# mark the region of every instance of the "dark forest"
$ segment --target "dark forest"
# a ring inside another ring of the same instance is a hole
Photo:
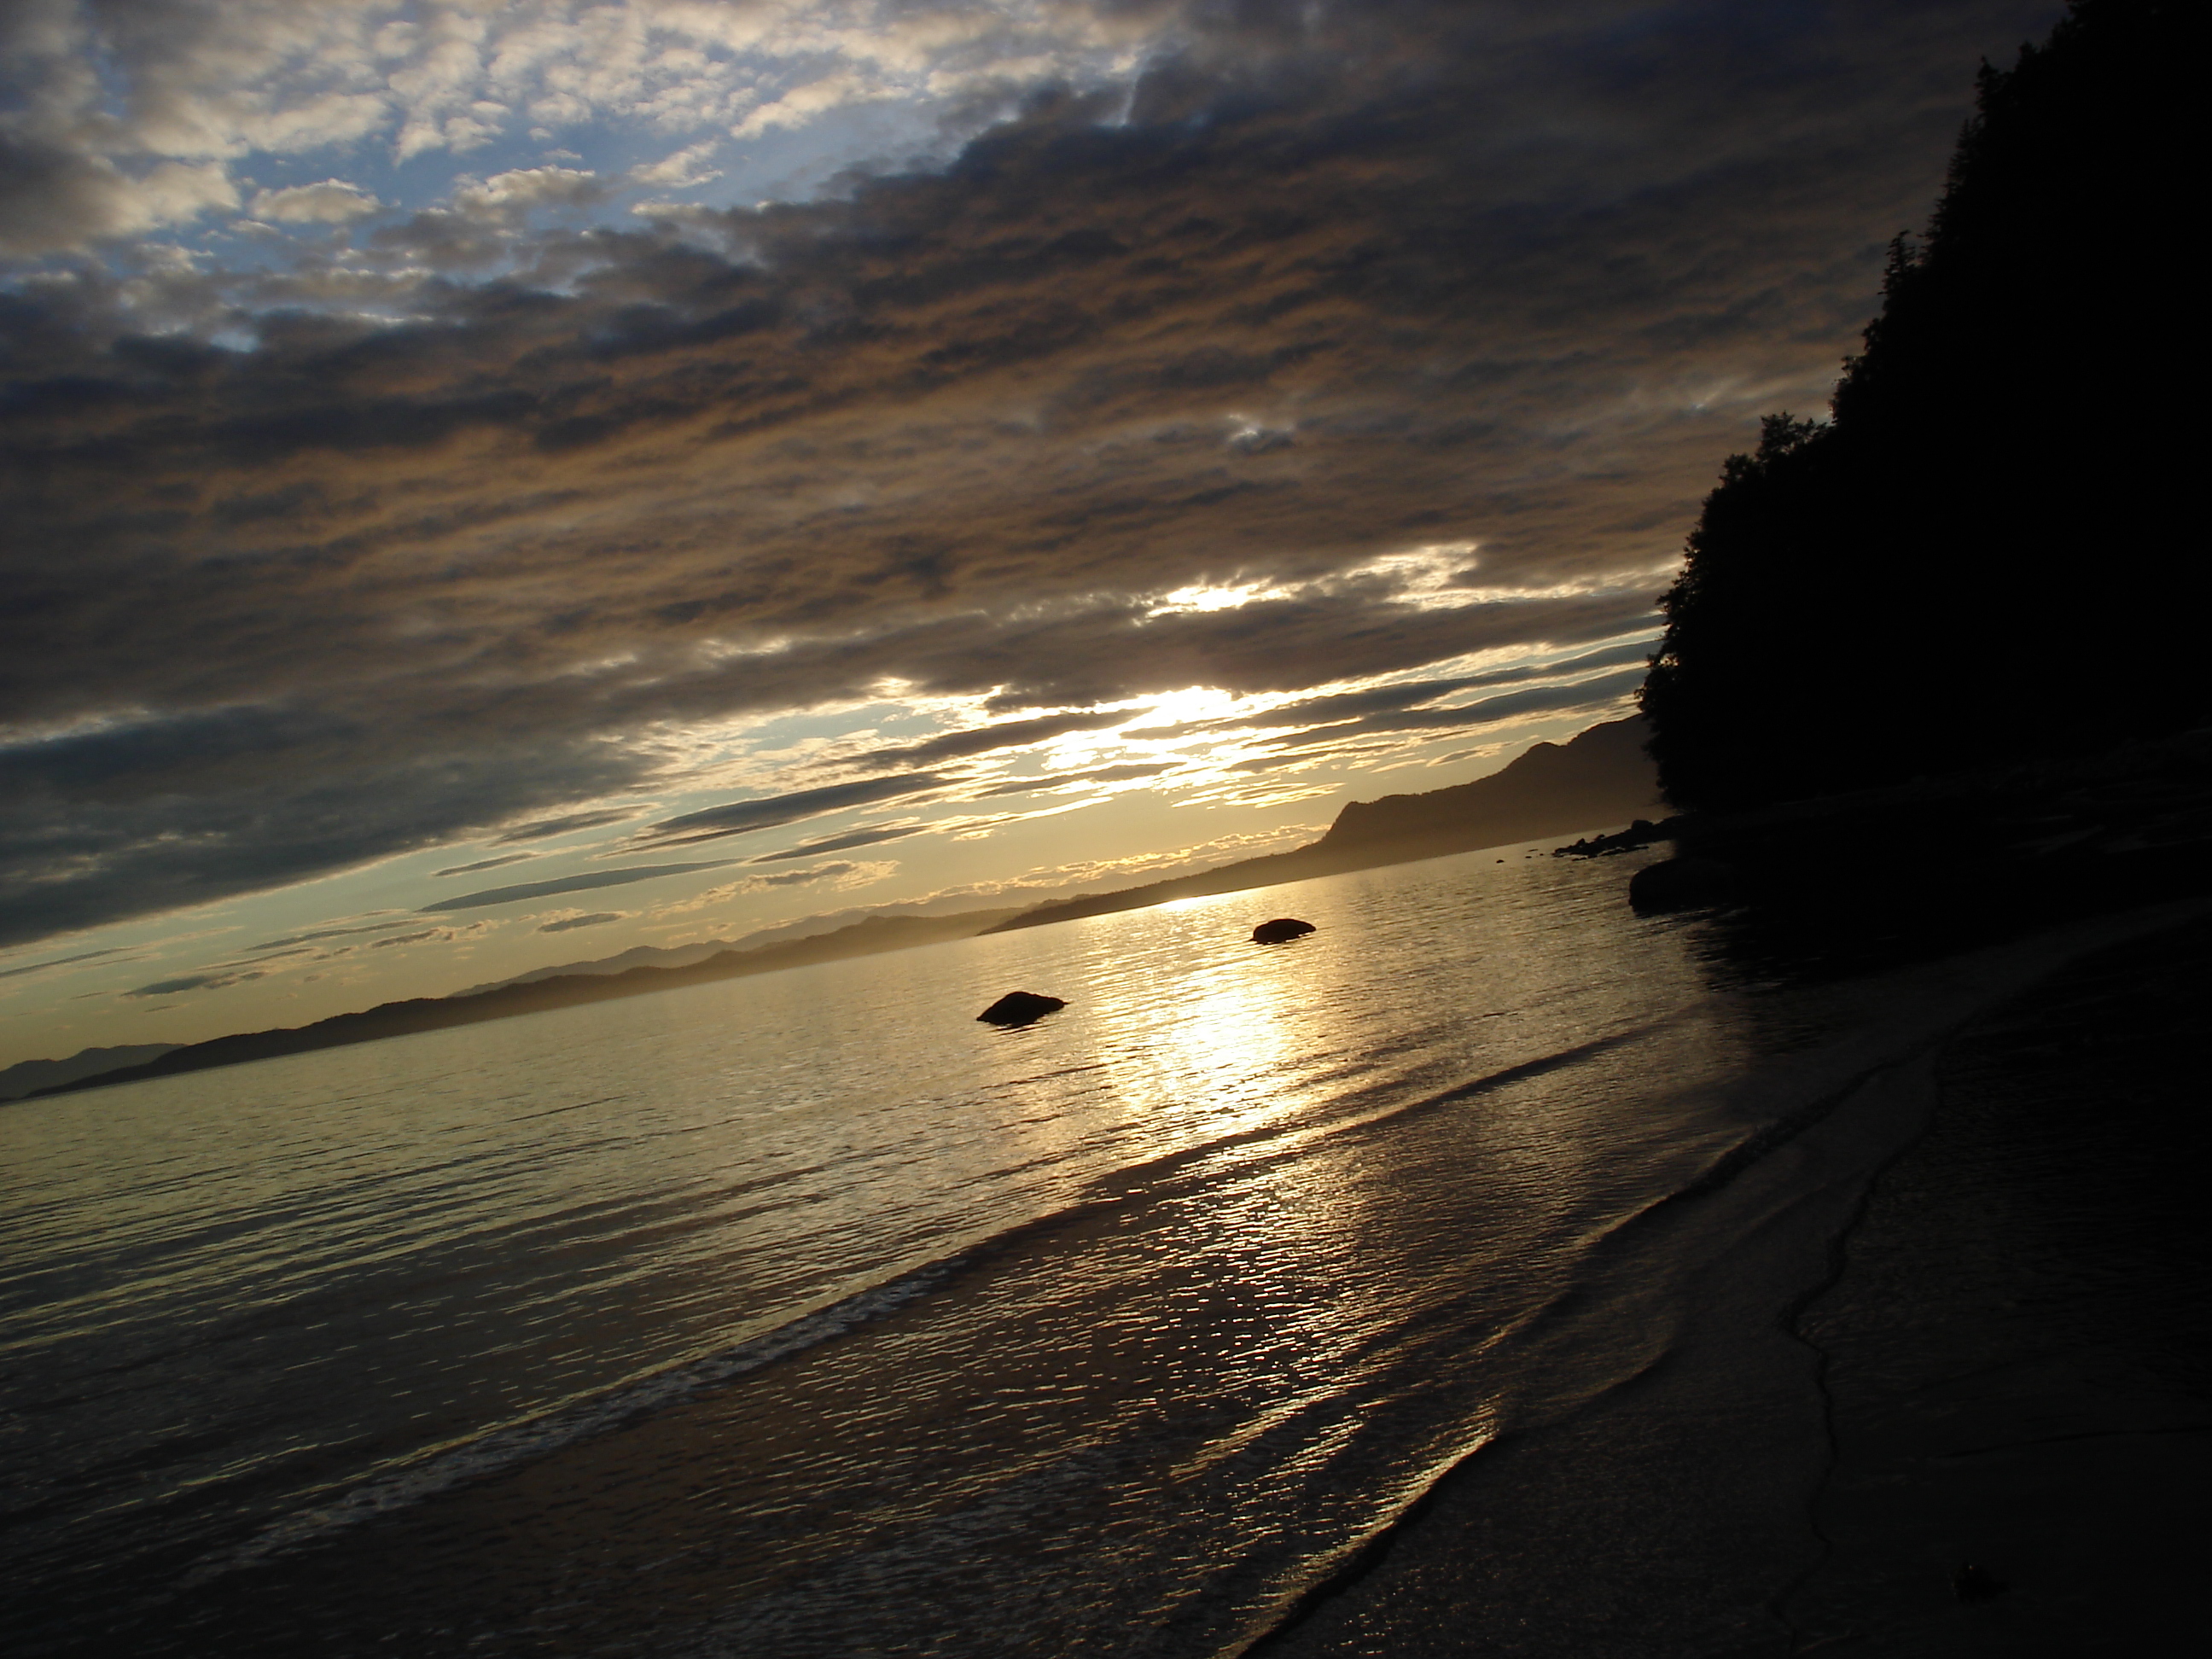
[[[1893,243],[1880,312],[1842,375],[1827,422],[1768,416],[1756,453],[1730,457],[1690,537],[1686,569],[1662,602],[1668,626],[1643,696],[1664,788],[1677,805],[1722,811],[1933,775],[2020,756],[2093,750],[2191,726],[2205,716],[2208,684],[2200,668],[2201,537],[2191,519],[2199,256],[2186,249],[2199,172],[2199,9],[2166,0],[2078,0],[2044,46],[2024,46],[2014,68],[1982,67],[1978,98],[1925,238]]]

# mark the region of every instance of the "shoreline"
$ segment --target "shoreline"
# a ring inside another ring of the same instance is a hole
[[[1459,1464],[1243,1653],[1258,1659],[1413,1659],[1449,1653],[1620,1659],[1660,1654],[1779,1659],[1784,1655],[2131,1655],[2212,1624],[2184,1601],[2208,1532],[2197,1494],[2212,1477],[2212,1407],[2204,1316],[2178,1320],[2162,1360],[2119,1366],[2091,1331],[2106,1327],[2111,1259],[2142,1257],[2127,1194],[2141,1184],[2137,1141],[2121,1139],[2116,1166],[2106,1123],[2078,1109],[2084,1077],[2005,1045],[2015,1037],[2101,1054],[2094,1020],[2153,989],[2175,999],[2212,990],[2212,920],[2189,904],[2094,935],[1989,999],[1943,1034],[1869,1072],[1850,1100],[1804,1136],[1844,1141],[1872,1106],[1901,1127],[1849,1192],[1805,1193],[1808,1204],[1839,1198],[1819,1240],[1796,1239],[1794,1264],[1741,1259],[1713,1274],[1698,1335],[1651,1374],[1562,1419],[1532,1427]],[[1986,1214],[1953,1201],[1963,1157],[1984,1198],[2027,1226],[2039,1212],[2022,1191],[2052,1171],[2103,1170],[2103,1231],[2051,1239],[2032,1272],[2039,1317],[2019,1317],[2021,1257],[1972,1248]],[[2180,1030],[2152,1012],[2125,1038],[2149,1117],[2166,1115],[2189,1080]],[[2201,1299],[2190,1268],[2212,1260],[2212,1226],[2195,1221],[2196,1249],[2163,1277],[2149,1302],[2169,1315]],[[2006,1135],[2009,1105],[2040,1088],[2044,1108]],[[2168,1202],[2151,1208],[2170,1223],[2203,1209]],[[1992,1395],[1970,1381],[1987,1374],[2014,1384]],[[2050,1352],[2052,1310],[2072,1334]],[[2157,1492],[2126,1516],[2124,1492]],[[2083,1553],[2085,1526],[2106,1536]]]
[[[2212,1258],[2212,1220],[2193,1175],[2212,1143],[2202,1117],[2203,1083],[2183,1023],[2212,990],[2212,924],[2201,918],[2081,959],[1978,1021],[1937,1056],[1938,1107],[1926,1132],[1879,1177],[1844,1246],[1844,1271],[1800,1312],[1798,1334],[1820,1352],[1834,1456],[1812,1508],[1826,1553],[1784,1601],[1807,1653],[2019,1656],[2176,1651],[2212,1639],[2212,1614],[2195,1590],[2212,1519],[2202,1495],[2212,1480],[2212,1328],[2202,1290]]]

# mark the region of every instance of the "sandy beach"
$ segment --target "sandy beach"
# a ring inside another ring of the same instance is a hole
[[[1832,1216],[1826,1265],[1808,1261],[1805,1232],[1715,1291],[1705,1312],[1717,1340],[1684,1343],[1680,1361],[1577,1415],[1473,1459],[1304,1616],[1258,1649],[1269,1656],[1434,1655],[2117,1655],[2189,1650],[2212,1633],[2200,1568],[2212,1521],[2212,1332],[2202,1291],[2212,1236],[2201,1193],[2204,1092],[2196,1036],[2212,975],[2212,926],[2199,921],[2090,952],[1972,1021],[1948,1042],[1867,1084],[1924,1123],[1875,1176],[1856,1211]],[[1838,1117],[1882,1106],[1863,1097]]]
[[[2209,1133],[2199,1041],[2212,975],[2212,927],[2200,923],[2091,958],[1978,1023],[1940,1057],[1938,1110],[1927,1134],[1877,1182],[1865,1214],[1845,1242],[1845,1271],[1801,1316],[1800,1332],[1823,1353],[1837,1455],[1813,1508],[1827,1553],[1784,1604],[1808,1651],[1843,1655],[2112,1655],[2191,1650],[2212,1638],[2202,1573],[2212,1514],[2212,1315],[2203,1291],[2212,1260],[2212,1219],[2202,1188]]]

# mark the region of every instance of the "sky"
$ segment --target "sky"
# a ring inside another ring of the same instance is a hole
[[[1722,462],[1774,410],[1817,412],[1873,307],[1887,240],[1926,221],[1981,60],[2047,31],[2056,4],[1757,0],[14,0],[0,27],[0,1065],[98,1045],[191,1041],[492,981],[530,969],[899,906],[1012,905],[1288,848],[1317,835],[1346,799],[1456,785],[1632,708],[1684,535]]]

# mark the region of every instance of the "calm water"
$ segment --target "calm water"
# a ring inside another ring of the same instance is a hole
[[[1637,919],[1620,899],[1632,860],[1583,864],[1484,853],[0,1109],[4,1638],[15,1652],[1209,1654],[1233,1650],[1490,1437],[1571,1409],[1666,1352],[1686,1273],[1736,1246],[1765,1218],[1667,1202],[1861,1065],[1836,1043],[1866,1012],[1839,992],[1721,989],[1692,921]],[[1016,987],[1060,994],[1070,1006],[1030,1030],[999,1032],[972,1016]],[[1291,946],[1252,946],[1253,923],[1288,912],[1321,927]]]

